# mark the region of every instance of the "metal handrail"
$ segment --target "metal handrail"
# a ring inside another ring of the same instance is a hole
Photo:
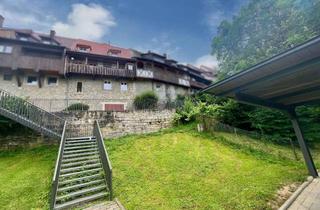
[[[55,169],[52,182],[51,189],[50,205],[50,209],[54,209],[55,201],[57,193],[58,184],[58,180],[60,172],[61,165],[64,148],[66,139],[66,133],[67,121],[65,121],[62,134],[59,148],[58,155],[55,166]]]
[[[100,156],[103,168],[105,173],[106,181],[110,193],[109,195],[109,199],[112,200],[113,198],[112,179],[112,165],[105,147],[102,134],[100,129],[99,122],[96,120],[94,124],[94,128],[93,133],[96,138],[98,146]]]
[[[20,123],[24,123],[27,127],[36,128],[41,132],[60,137],[61,132],[62,134],[63,127],[65,120],[58,116],[48,112],[43,109],[39,107],[34,105],[26,100],[9,93],[7,91],[0,89],[0,109],[4,115],[6,114],[12,119]]]

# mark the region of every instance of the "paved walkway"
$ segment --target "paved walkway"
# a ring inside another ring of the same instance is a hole
[[[320,210],[320,178],[317,178],[312,181],[301,193],[288,209],[289,210]]]

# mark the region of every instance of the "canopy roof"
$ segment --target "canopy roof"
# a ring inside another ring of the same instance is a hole
[[[311,104],[320,102],[320,35],[304,43],[275,56],[247,69],[228,78],[211,85],[202,91],[210,93],[220,96],[224,96],[235,99],[241,102],[274,108],[287,110],[297,106]]]

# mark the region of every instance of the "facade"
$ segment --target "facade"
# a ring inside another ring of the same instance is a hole
[[[195,67],[178,64],[175,60],[167,59],[166,55],[160,55],[152,52],[142,53],[132,50],[118,47],[108,44],[100,43],[79,39],[74,39],[57,36],[53,30],[46,34],[37,33],[30,30],[25,30],[5,28],[0,25],[0,88],[23,98],[49,111],[61,111],[70,105],[78,102],[88,104],[91,110],[114,110],[121,111],[134,108],[132,104],[135,97],[145,91],[152,90],[158,95],[160,103],[166,103],[175,100],[178,95],[187,95],[207,86],[213,81],[205,77],[203,73]]]

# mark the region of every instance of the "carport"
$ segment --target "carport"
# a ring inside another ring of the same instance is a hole
[[[302,44],[275,56],[247,69],[228,78],[211,85],[202,91],[216,95],[234,99],[242,103],[271,108],[286,112],[290,118],[307,166],[309,173],[314,177],[318,176],[312,157],[303,135],[296,112],[296,107],[304,105],[320,104],[320,35]]]

